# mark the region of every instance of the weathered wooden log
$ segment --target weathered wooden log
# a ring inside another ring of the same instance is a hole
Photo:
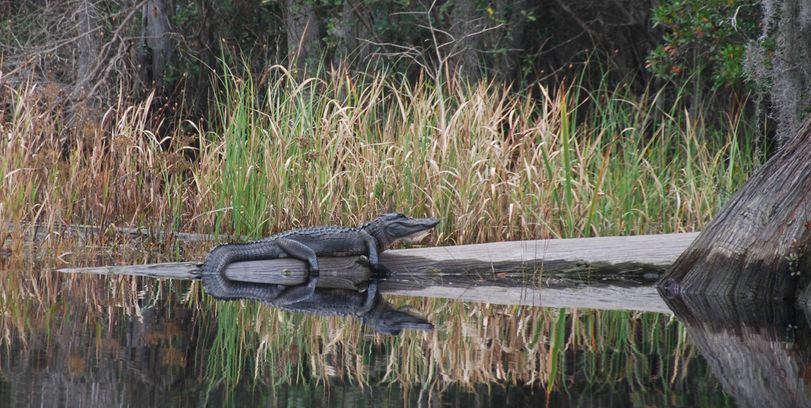
[[[31,223],[19,225],[10,223],[2,223],[0,227],[0,234],[13,232],[18,229],[22,231],[25,240],[31,242],[40,242],[50,239],[65,237],[75,238],[81,241],[90,241],[95,239],[100,235],[115,235],[128,236],[132,238],[151,239],[162,241],[169,239],[174,239],[185,242],[214,241],[227,241],[230,237],[226,235],[202,234],[159,230],[155,231],[145,228],[109,226],[105,228],[89,225],[63,224],[50,225]]]
[[[761,298],[791,298],[811,280],[802,270],[803,258],[807,259],[811,237],[811,136],[811,121],[807,121],[798,134],[759,169],[752,176],[682,255],[658,284],[668,295],[691,294]],[[802,276],[803,285],[798,285],[798,276]]]
[[[502,242],[468,245],[390,250],[381,254],[380,263],[394,275],[432,274],[486,276],[508,273],[518,276],[532,276],[546,278],[601,281],[649,281],[658,277],[696,237],[697,233],[632,236]],[[240,262],[229,265],[224,272],[230,279],[248,282],[285,284],[290,285],[304,283],[308,272],[305,263],[295,259],[286,258],[268,260]],[[154,277],[181,278],[194,278],[199,271],[195,263],[166,264],[114,267],[82,268],[80,272],[99,273],[122,273]],[[368,268],[355,257],[319,257],[322,273],[339,275],[368,274]],[[62,272],[79,272],[66,267]]]
[[[418,248],[386,251],[381,256],[381,262],[391,274],[381,284],[382,293],[446,298],[500,304],[515,304],[560,307],[587,307],[611,309],[645,310],[663,312],[668,310],[652,287],[637,287],[640,282],[651,282],[690,244],[697,233],[638,236],[506,242],[445,247]],[[247,282],[295,285],[304,283],[307,275],[306,264],[293,258],[233,263],[224,272],[230,279]],[[364,284],[372,275],[367,266],[356,257],[319,257],[321,269],[320,287],[354,288]],[[191,279],[199,277],[199,263],[186,263],[59,269],[67,273],[128,274],[160,278]],[[617,287],[616,284],[637,286],[628,288]]]
[[[453,246],[416,248],[387,251],[381,254],[380,263],[393,274],[426,274],[430,273],[479,275],[484,276],[505,272],[522,273],[526,276],[537,274],[544,277],[578,277],[582,280],[628,280],[637,281],[655,279],[659,273],[663,272],[696,237],[697,233],[632,236],[502,242]],[[300,261],[287,259],[233,263],[224,272],[231,279],[252,282],[267,282],[269,278],[281,276],[298,277],[299,281],[290,283],[303,283],[307,272],[306,265]],[[318,258],[322,270],[365,271],[365,267],[356,262],[354,258],[326,258]]]
[[[140,276],[163,279],[178,279],[182,280],[195,279],[199,279],[200,271],[199,263],[193,262],[174,262],[167,263],[136,265],[103,266],[93,267],[61,268],[56,271],[69,274],[88,274],[111,275],[123,275]]]

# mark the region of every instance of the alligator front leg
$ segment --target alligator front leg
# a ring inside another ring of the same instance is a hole
[[[282,250],[290,257],[298,259],[307,262],[309,265],[309,271],[311,276],[318,276],[319,272],[319,267],[316,253],[313,249],[302,243],[294,240],[284,238],[280,238],[275,241]]]
[[[377,240],[369,234],[364,231],[361,231],[362,237],[364,241],[367,248],[368,255],[368,259],[370,266],[373,270],[377,270],[379,263],[379,257],[377,245]]]
[[[380,299],[378,296],[378,291],[379,279],[373,279],[369,284],[367,289],[366,296],[364,303],[358,311],[358,315],[363,315],[370,312],[380,301]]]

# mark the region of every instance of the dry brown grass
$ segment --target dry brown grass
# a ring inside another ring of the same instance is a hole
[[[127,278],[55,277],[53,266],[201,258],[211,244],[188,244],[154,240],[136,241],[104,232],[82,240],[55,234],[33,246],[25,237],[25,225],[39,223],[54,231],[67,224],[135,226],[157,231],[224,232],[240,236],[258,236],[297,226],[327,223],[357,224],[387,209],[442,218],[435,244],[454,244],[518,239],[688,231],[699,229],[761,159],[748,150],[752,135],[742,126],[739,112],[730,112],[730,127],[711,132],[676,106],[667,112],[656,109],[658,94],[631,99],[619,90],[598,90],[586,96],[576,89],[555,91],[539,88],[535,94],[513,94],[494,84],[447,85],[441,90],[428,81],[402,82],[386,76],[350,76],[339,72],[299,84],[280,67],[273,67],[256,85],[251,77],[222,76],[219,109],[208,122],[183,121],[162,127],[152,97],[134,104],[123,100],[105,112],[102,122],[65,130],[58,106],[35,86],[1,90],[5,101],[0,107],[0,222],[10,227],[0,240],[12,254],[5,268],[13,271],[0,286],[1,333],[7,345],[12,337],[26,339],[38,312],[67,296],[86,309],[87,319],[113,319],[120,307],[137,316],[141,281]],[[561,376],[551,363],[569,351],[597,356],[615,352],[632,355],[634,336],[608,333],[622,324],[657,326],[679,339],[662,356],[679,366],[681,338],[677,331],[651,316],[626,316],[625,323],[612,320],[611,315],[423,300],[416,307],[441,324],[433,334],[365,339],[354,321],[304,318],[248,304],[218,307],[218,326],[208,327],[227,348],[208,363],[210,372],[233,380],[251,370],[257,379],[272,371],[274,381],[299,381],[305,363],[318,381],[342,378],[365,384],[375,380],[430,383],[433,388],[482,382],[545,384]],[[566,313],[564,347],[551,340],[562,332],[554,325],[559,313]],[[383,350],[383,370],[365,360],[372,348]],[[190,306],[201,307],[195,285],[187,295]],[[60,141],[64,132],[74,132],[74,143],[66,147]],[[165,357],[167,363],[186,365],[175,351]],[[633,370],[634,358],[618,357],[626,367]],[[244,359],[252,355],[257,364],[246,369]]]

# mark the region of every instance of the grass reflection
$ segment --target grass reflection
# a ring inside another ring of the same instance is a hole
[[[199,398],[220,400],[231,393],[243,393],[247,384],[269,390],[342,388],[349,383],[362,389],[394,387],[415,398],[445,398],[448,391],[473,392],[483,384],[506,390],[516,387],[548,395],[554,400],[593,397],[618,392],[647,403],[661,404],[682,400],[696,403],[695,387],[705,387],[707,406],[717,406],[726,401],[700,358],[686,340],[684,328],[669,316],[652,313],[504,306],[407,297],[387,297],[396,308],[410,306],[428,316],[437,325],[433,333],[405,332],[399,337],[376,335],[348,317],[316,317],[284,312],[246,300],[219,304],[201,293],[198,283],[163,281],[141,278],[54,275],[41,265],[14,262],[6,266],[2,292],[0,328],[6,357],[4,372],[11,373],[22,365],[50,373],[61,373],[71,387],[81,388],[86,380],[106,381],[113,385],[129,380],[168,392],[181,383],[199,390]]]

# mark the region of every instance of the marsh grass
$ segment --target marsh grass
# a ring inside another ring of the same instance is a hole
[[[698,230],[762,159],[763,152],[751,151],[759,136],[738,111],[727,112],[728,126],[719,129],[705,125],[704,118],[690,116],[680,95],[663,111],[661,92],[632,96],[619,87],[585,90],[573,85],[515,94],[493,83],[447,83],[440,93],[434,81],[405,81],[388,74],[352,75],[340,70],[301,82],[277,65],[256,78],[223,67],[211,120],[166,126],[152,116],[157,109],[153,97],[136,104],[112,106],[93,126],[68,130],[37,87],[5,88],[2,129],[6,138],[0,158],[0,215],[4,221],[106,225],[129,225],[211,232],[211,228],[238,236],[259,236],[296,226],[329,223],[354,225],[387,210],[402,210],[415,215],[433,214],[443,220],[434,242],[444,244],[532,238],[653,233]],[[60,136],[70,131],[72,143],[65,156]],[[164,128],[175,129],[173,134],[157,134]]]
[[[414,215],[433,214],[443,219],[436,241],[440,243],[462,243],[512,239],[653,233],[699,229],[763,158],[748,149],[759,136],[742,121],[741,112],[730,112],[728,129],[707,129],[702,118],[690,118],[679,96],[668,111],[658,109],[660,93],[635,98],[604,86],[590,93],[573,86],[553,92],[540,87],[538,96],[513,94],[493,84],[447,84],[441,93],[433,82],[398,81],[385,75],[355,76],[333,71],[327,79],[312,79],[299,83],[281,67],[275,67],[256,80],[225,71],[215,129],[200,132],[202,164],[191,171],[198,182],[198,202],[205,202],[218,217],[202,224],[222,225],[242,235],[255,236],[294,226],[324,223],[356,224],[385,210],[407,210]],[[436,112],[442,108],[446,122]]]
[[[208,121],[180,120],[168,127],[153,97],[134,103],[123,99],[99,116],[69,127],[50,89],[29,85],[4,88],[0,114],[0,221],[13,226],[3,239],[17,261],[44,257],[46,265],[95,263],[95,252],[107,252],[116,263],[152,260],[107,234],[98,234],[89,241],[63,239],[56,235],[31,249],[23,246],[23,223],[131,226],[255,237],[303,225],[359,223],[389,209],[442,219],[432,243],[442,245],[506,240],[697,231],[762,161],[764,152],[754,149],[760,136],[734,107],[725,113],[725,126],[717,127],[689,114],[683,95],[665,97],[654,89],[640,96],[603,84],[587,91],[574,82],[552,89],[540,87],[516,94],[497,84],[408,80],[385,72],[363,75],[335,69],[300,82],[283,67],[273,66],[255,77],[245,70],[224,66],[218,71],[217,104]],[[357,322],[296,316],[241,301],[220,305],[201,298],[194,284],[184,298],[190,304],[207,310],[203,324],[214,334],[204,376],[212,383],[234,384],[247,375],[274,383],[342,379],[365,385],[375,381],[429,384],[433,387],[484,382],[543,384],[547,389],[564,384],[572,359],[580,355],[581,374],[594,379],[599,372],[648,376],[644,362],[653,354],[659,361],[658,381],[678,381],[684,355],[683,330],[663,317],[625,313],[496,307],[424,299],[416,307],[441,324],[434,333],[390,338],[361,334]],[[60,293],[52,273],[18,272],[4,284],[7,333],[24,332],[26,311],[16,309],[10,292],[49,305]],[[117,277],[104,289],[80,278],[65,278],[89,303],[99,290],[118,294],[122,304],[137,305],[131,293],[139,281]],[[200,259],[211,245],[179,246],[153,241],[149,249],[169,259]],[[654,338],[642,341],[641,333],[652,333]]]

